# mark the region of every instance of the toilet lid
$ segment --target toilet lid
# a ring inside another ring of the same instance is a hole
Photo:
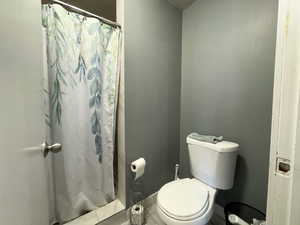
[[[181,220],[190,220],[201,216],[207,211],[209,200],[209,192],[201,182],[195,179],[191,179],[187,178],[187,179],[178,180],[168,183],[162,187],[158,193],[157,200],[158,206],[167,214],[171,217]]]

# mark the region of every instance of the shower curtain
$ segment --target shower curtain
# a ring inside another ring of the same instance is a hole
[[[56,154],[51,154],[54,182],[54,201],[57,220],[62,221],[68,221],[108,203],[115,199],[113,158],[115,147],[116,113],[118,90],[121,32],[119,28],[109,26],[94,18],[86,17],[76,13],[69,12],[61,6],[55,5],[44,5],[42,9],[43,24],[45,28],[47,68],[45,74],[45,90],[47,103],[49,107],[49,112],[45,114],[45,121],[48,125],[49,133],[47,138],[49,143],[62,143],[62,152]]]

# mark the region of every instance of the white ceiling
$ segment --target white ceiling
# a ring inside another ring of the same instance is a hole
[[[196,0],[168,0],[170,3],[174,5],[178,8],[183,9],[187,7],[195,1]]]

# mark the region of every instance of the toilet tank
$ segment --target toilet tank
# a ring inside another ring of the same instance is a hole
[[[222,141],[215,144],[201,141],[192,138],[188,135],[187,140],[190,162],[191,174],[197,179],[215,188],[223,190],[231,189],[233,186],[236,164],[237,152],[239,145],[235,143],[226,141]]]

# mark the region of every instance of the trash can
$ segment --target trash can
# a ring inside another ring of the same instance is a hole
[[[249,224],[265,224],[261,222],[266,220],[265,219],[266,215],[264,213],[257,209],[247,204],[239,202],[231,202],[225,206],[224,210],[226,221],[226,225],[232,225],[234,224],[230,222],[229,217],[231,215],[235,215],[244,221]]]

